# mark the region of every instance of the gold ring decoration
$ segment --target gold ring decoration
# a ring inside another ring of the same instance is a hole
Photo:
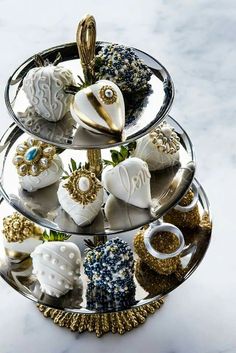
[[[34,176],[38,176],[40,173],[49,168],[56,152],[56,148],[54,146],[32,138],[30,138],[17,146],[15,155],[13,159],[13,164],[16,166],[18,174],[21,176],[31,175]]]
[[[3,234],[8,242],[18,242],[20,243],[27,239],[31,237],[42,239],[43,231],[31,221],[22,215],[16,212],[12,213],[14,214],[8,216],[3,219]]]
[[[113,313],[106,313],[102,314],[98,313],[92,314],[83,314],[66,312],[62,310],[51,308],[41,304],[36,305],[41,313],[47,318],[51,318],[53,322],[61,327],[66,327],[72,331],[81,333],[86,331],[91,332],[95,332],[96,336],[100,337],[109,332],[116,333],[121,335],[132,330],[145,322],[149,315],[153,314],[160,309],[164,302],[163,298],[160,299],[152,302],[152,303],[143,305],[139,307],[119,312]]]
[[[134,238],[134,247],[135,251],[140,258],[144,262],[152,269],[162,275],[169,275],[173,273],[181,266],[180,255],[175,256],[171,258],[161,259],[156,258],[150,253],[146,247],[144,240],[145,233],[148,227],[144,227],[139,230],[136,234]],[[159,252],[167,253],[171,253],[175,251],[179,246],[179,240],[174,233],[166,232],[159,232],[155,238],[153,238],[152,245],[154,249],[159,250]]]
[[[76,36],[76,40],[82,67],[83,69],[84,77],[86,84],[92,84],[94,81],[95,52],[96,38],[96,23],[94,17],[90,15],[86,15],[79,23]]]
[[[82,168],[73,172],[71,176],[69,177],[67,182],[64,186],[69,192],[72,198],[77,202],[83,205],[86,205],[92,203],[96,198],[97,194],[99,190],[102,186],[101,185],[96,177],[95,173],[91,172],[91,171],[84,168]]]

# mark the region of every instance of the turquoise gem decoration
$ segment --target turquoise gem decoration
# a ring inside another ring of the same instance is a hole
[[[30,138],[25,141],[18,146],[17,145],[16,153],[13,159],[13,164],[16,166],[18,174],[21,176],[31,175],[32,176],[38,176],[40,173],[49,168],[56,152],[56,148],[53,146],[45,143],[41,141]]]
[[[29,163],[34,161],[37,157],[40,152],[40,148],[36,146],[32,146],[34,147],[29,148],[26,152],[24,156],[25,161]]]

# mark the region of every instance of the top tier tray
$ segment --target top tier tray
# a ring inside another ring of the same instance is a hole
[[[77,124],[70,114],[57,123],[49,122],[41,117],[34,114],[28,109],[30,105],[22,89],[22,80],[30,69],[35,66],[34,59],[34,55],[21,65],[13,74],[8,81],[5,92],[5,99],[8,110],[10,114],[16,123],[21,129],[39,139],[65,149],[92,149],[96,148],[99,149],[112,147],[125,143],[120,141],[115,141],[114,138],[89,132]],[[125,142],[130,142],[137,139],[146,134],[164,119],[171,107],[174,96],[174,88],[172,80],[168,72],[162,64],[148,54],[137,49],[133,48],[136,54],[149,66],[153,73],[150,81],[151,87],[149,95],[140,100],[138,109],[132,108],[132,104],[130,101],[131,107],[126,114],[126,125],[124,130]],[[76,75],[81,75],[82,71],[76,43],[69,43],[60,45],[43,51],[39,54],[46,60],[53,61],[58,53],[60,52],[62,59],[61,63],[64,67],[68,68]],[[107,43],[103,42],[97,42],[96,47],[96,53]]]

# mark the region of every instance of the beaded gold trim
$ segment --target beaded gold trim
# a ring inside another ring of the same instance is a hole
[[[37,176],[42,172],[50,167],[52,161],[56,153],[56,149],[54,146],[32,138],[30,138],[17,146],[15,155],[13,159],[13,164],[17,167],[17,171],[20,176],[24,176],[28,175]],[[27,159],[26,157],[30,150],[30,149],[34,149],[33,153],[32,158]]]
[[[160,124],[157,128],[152,131],[149,135],[151,139],[153,144],[156,146],[159,151],[168,154],[173,154],[177,152],[179,150],[180,146],[180,139],[173,127],[171,127],[165,120],[164,122]]]
[[[95,173],[92,172],[84,168],[82,168],[73,172],[64,186],[69,192],[72,198],[77,202],[83,205],[86,205],[92,203],[96,199],[98,192],[102,187],[99,181],[96,177]],[[85,191],[82,191],[79,187],[79,180],[82,176],[88,179],[89,183],[89,189]]]
[[[145,322],[149,315],[154,314],[158,310],[159,310],[164,303],[164,299],[160,299],[155,301],[150,304],[146,304],[142,306],[124,311],[114,313],[98,314],[81,314],[66,312],[62,310],[54,309],[41,304],[36,305],[41,313],[47,318],[51,318],[53,322],[61,327],[66,327],[72,331],[81,333],[86,331],[91,332],[95,332],[96,336],[100,337],[108,332],[117,333],[121,335],[137,327]]]

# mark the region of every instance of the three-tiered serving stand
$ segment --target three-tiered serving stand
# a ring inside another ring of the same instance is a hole
[[[83,255],[86,247],[84,239],[92,239],[96,243],[119,236],[133,246],[133,235],[141,227],[163,217],[166,213],[176,206],[193,183],[198,191],[198,205],[204,225],[192,231],[184,231],[185,247],[181,254],[182,274],[178,282],[174,281],[168,288],[149,292],[142,287],[134,276],[136,287],[135,304],[124,309],[109,311],[105,308],[97,311],[88,309],[86,299],[87,278],[82,270],[80,287],[59,298],[53,298],[41,292],[39,284],[32,272],[32,264],[29,256],[20,261],[14,261],[6,255],[3,244],[0,250],[0,272],[3,279],[21,294],[34,301],[45,316],[52,318],[56,324],[67,327],[74,331],[95,331],[98,337],[109,331],[123,333],[143,323],[148,315],[156,311],[163,303],[163,297],[185,281],[196,269],[206,253],[211,237],[211,218],[207,196],[198,181],[194,179],[195,169],[195,160],[192,143],[183,128],[168,114],[174,99],[174,88],[172,80],[166,68],[152,57],[144,52],[134,48],[136,54],[148,65],[152,72],[150,94],[143,100],[142,107],[134,107],[132,118],[128,117],[124,132],[126,139],[124,143],[108,136],[89,132],[78,125],[69,114],[65,119],[56,123],[51,123],[33,114],[22,88],[22,81],[29,69],[35,66],[33,56],[17,68],[8,81],[5,94],[6,105],[14,122],[3,135],[0,144],[0,154],[1,176],[0,182],[1,202],[1,219],[11,214],[13,208],[37,224],[47,229],[65,233],[71,236],[69,240],[78,244]],[[56,146],[66,167],[71,158],[79,162],[89,161],[93,171],[99,176],[102,168],[101,158],[107,158],[110,149],[136,140],[148,133],[165,119],[175,129],[181,141],[179,165],[151,173],[151,194],[155,206],[152,211],[134,207],[107,195],[102,210],[90,226],[78,227],[60,207],[57,197],[58,183],[30,194],[21,189],[12,162],[16,146],[30,135]],[[40,53],[43,58],[52,62],[59,52],[62,58],[61,64],[72,71],[75,75],[81,75],[82,69],[76,42],[50,48]],[[97,42],[96,53],[107,43]],[[104,205],[109,202],[109,218],[104,211]]]

